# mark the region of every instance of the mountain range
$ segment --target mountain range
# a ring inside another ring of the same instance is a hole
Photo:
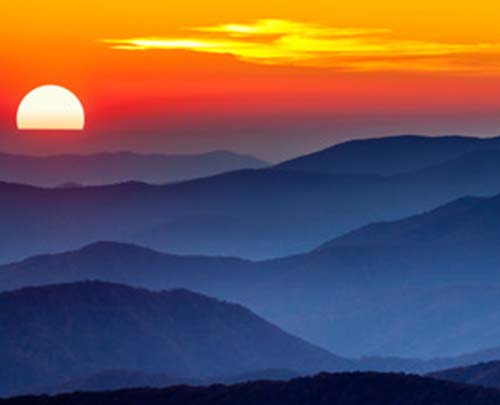
[[[234,384],[252,381],[287,381],[300,376],[300,373],[295,371],[275,369],[268,369],[259,371],[245,373],[228,376],[222,376],[200,379],[197,380],[193,379],[181,378],[161,373],[150,373],[137,371],[117,370],[106,370],[84,376],[69,379],[57,385],[40,389],[38,393],[53,395],[64,393],[69,393],[79,391],[89,391],[94,392],[146,387],[155,388],[162,388],[179,385],[206,386],[214,384]]]
[[[158,184],[183,181],[200,177],[210,176],[233,170],[263,168],[271,164],[249,155],[244,155],[226,151],[215,151],[207,153],[194,155],[166,155],[154,154],[146,155],[129,152],[101,153],[90,155],[72,155],[38,156],[19,155],[0,153],[0,181],[27,184],[42,187],[55,187],[59,186],[70,187],[112,184],[130,181],[137,181]]]
[[[349,356],[448,357],[499,345],[500,331],[497,327],[499,286],[496,270],[500,262],[497,250],[500,232],[500,197],[465,197],[427,212],[399,220],[373,223],[325,242],[336,233],[333,226],[367,207],[371,210],[392,210],[396,204],[408,210],[415,201],[438,201],[437,194],[450,197],[472,189],[491,195],[497,188],[496,173],[500,173],[500,152],[490,150],[473,152],[429,168],[390,177],[309,173],[271,169],[238,172],[169,186],[153,186],[137,183],[90,188],[49,190],[4,183],[0,201],[2,222],[6,238],[0,247],[5,258],[35,252],[57,251],[101,239],[122,240],[144,228],[153,229],[161,216],[187,215],[171,223],[170,231],[192,249],[204,251],[199,244],[212,244],[211,253],[217,253],[216,246],[243,246],[242,239],[257,249],[269,243],[275,252],[294,250],[317,239],[323,244],[306,253],[260,262],[223,257],[185,256],[167,255],[125,243],[98,243],[64,254],[39,256],[0,267],[0,290],[10,290],[26,286],[93,279],[155,289],[186,288],[223,299],[241,303],[286,330],[334,352]],[[392,185],[398,192],[385,203],[386,191],[378,204],[375,197],[380,190],[368,188],[371,183]],[[336,211],[328,205],[342,198],[347,211]],[[186,214],[200,208],[219,211],[217,215]],[[238,219],[229,225],[225,221],[232,210]],[[355,218],[361,223],[369,221],[368,216]],[[366,182],[355,191],[356,180]],[[342,196],[341,188],[350,192]]]
[[[464,198],[426,213],[396,221],[373,224],[335,239],[306,254],[258,262],[223,257],[183,256],[168,255],[128,244],[105,242],[93,244],[82,249],[61,254],[40,256],[0,267],[0,290],[7,291],[23,287],[94,279],[154,289],[187,288],[216,297],[241,303],[285,329],[334,352],[350,356],[376,355],[426,358],[458,355],[498,345],[500,338],[500,310],[500,286],[497,275],[500,259],[497,247],[500,233],[500,196],[488,198]]]
[[[372,222],[394,220],[425,211],[467,195],[490,196],[500,192],[500,151],[491,149],[472,152],[434,166],[412,172],[387,176],[372,174],[338,174],[301,171],[282,167],[231,172],[212,177],[160,186],[134,182],[98,187],[63,188],[50,190],[8,183],[0,183],[0,220],[8,237],[0,247],[0,262],[5,263],[35,254],[59,252],[101,240],[112,240],[135,243],[172,253],[234,256],[252,259],[264,259],[301,253],[314,248],[328,240]],[[433,144],[436,140],[429,138],[418,139]],[[454,138],[446,142],[463,142],[462,138]]]
[[[74,177],[51,188],[0,182],[0,219],[5,237],[0,247],[0,291],[0,395],[67,392],[74,390],[108,390],[142,386],[163,387],[180,384],[203,385],[262,380],[285,380],[322,371],[407,371],[459,382],[496,386],[498,363],[500,356],[500,252],[500,138],[484,139],[458,137],[430,138],[409,136],[349,142],[320,152],[263,169],[239,170],[193,180],[154,185],[136,181],[91,187]],[[167,164],[159,155],[104,154],[94,156],[107,164],[94,166],[115,175],[133,176],[119,167],[127,159],[138,160],[128,168],[144,175],[162,172],[151,163]],[[418,377],[376,374],[351,374],[411,386]],[[68,174],[86,173],[89,157]],[[446,403],[441,394],[449,385],[440,386],[437,402]],[[425,388],[435,394],[432,380],[425,379]],[[41,168],[37,182],[49,172]],[[343,404],[354,398],[350,390]],[[289,381],[316,381],[319,377]],[[46,158],[53,163],[69,161]],[[380,396],[381,404],[391,400]]]

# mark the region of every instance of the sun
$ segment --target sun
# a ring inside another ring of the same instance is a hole
[[[65,88],[57,85],[43,85],[32,90],[25,96],[18,107],[17,116],[17,126],[19,130],[83,130],[85,123],[85,116],[84,109],[81,102],[72,92]]]

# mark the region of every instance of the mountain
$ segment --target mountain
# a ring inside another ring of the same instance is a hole
[[[481,151],[465,155],[442,164],[419,171],[392,176],[331,174],[273,169],[245,170],[222,174],[217,176],[162,186],[133,182],[108,186],[44,189],[0,182],[0,220],[5,234],[10,236],[0,244],[0,264],[37,254],[59,252],[101,240],[114,240],[134,243],[178,254],[191,254],[237,256],[252,259],[263,259],[300,253],[314,248],[325,241],[372,222],[398,219],[428,210],[466,195],[490,196],[500,192],[500,151]]]
[[[59,252],[101,240],[115,240],[134,243],[179,254],[225,255],[256,259],[264,259],[298,253],[313,249],[323,242],[372,222],[397,219],[425,211],[466,195],[489,196],[500,192],[498,176],[499,171],[500,152],[485,151],[463,156],[447,163],[421,171],[389,177],[365,175],[341,175],[268,169],[236,171],[209,178],[162,186],[155,186],[142,183],[127,183],[109,186],[54,189],[50,190],[0,182],[0,219],[4,233],[10,235],[0,246],[0,262],[4,263],[36,254]]]
[[[219,287],[219,291],[234,287],[245,280],[253,277],[254,263],[239,259],[216,257],[177,256],[162,253],[130,244],[110,242],[98,242],[78,250],[60,254],[36,256],[16,263],[0,266],[0,291],[14,290],[29,286],[39,286],[97,280],[106,282],[126,284],[151,289],[169,289],[189,284],[190,289],[203,290],[213,278],[227,281]],[[231,280],[235,275],[239,275],[234,284]]]
[[[167,374],[159,373],[152,373],[122,370],[105,370],[87,376],[73,378],[51,387],[39,389],[39,393],[54,395],[61,393],[67,393],[81,391],[93,392],[117,390],[121,389],[143,387],[158,388],[162,388],[179,385],[202,385],[201,381],[191,379],[175,377]]]
[[[500,241],[500,195],[490,198],[465,197],[426,213],[391,222],[374,223],[335,239],[323,245],[320,249],[344,246],[430,246],[456,249],[468,247],[471,251],[471,255],[479,255],[489,250]]]
[[[373,355],[431,358],[438,356],[454,356],[498,345],[500,334],[498,266],[499,197],[477,198],[467,197],[428,212],[401,220],[374,224],[343,236],[307,253],[259,262],[217,257],[184,257],[165,255],[126,245],[95,244],[90,248],[61,255],[37,257],[0,268],[0,289],[6,290],[43,283],[96,279],[155,289],[187,288],[222,299],[238,302],[286,330],[333,352],[352,357]],[[275,254],[297,250],[329,239],[344,229],[369,222],[370,218],[387,219],[398,213],[421,211],[424,207],[466,191],[489,194],[496,189],[496,166],[500,160],[495,150],[470,153],[434,167],[389,177],[296,172],[273,169],[234,172],[219,176],[166,186],[155,186],[133,183],[101,187],[49,190],[14,184],[1,184],[0,217],[5,237],[0,245],[1,257],[6,260],[38,252],[56,252],[75,248],[97,240],[145,240],[149,230],[155,230],[155,240],[145,244],[179,252]]]
[[[160,390],[156,389],[140,389],[98,393],[78,393],[52,397],[29,397],[0,400],[0,405],[81,405],[86,404],[105,405],[109,404],[128,405],[141,403],[170,405],[185,404],[207,405],[211,404],[226,405],[297,405],[301,404],[318,405],[427,405],[431,404],[450,405],[500,405],[500,394],[497,390],[408,375],[395,374],[355,373],[353,374],[321,374],[314,377],[296,379],[286,382],[266,382],[262,381],[229,386],[215,385],[208,387],[174,387]]]
[[[157,293],[114,284],[87,282],[26,289],[0,294],[0,322],[2,329],[0,336],[0,396],[32,391],[73,378],[109,369],[125,369],[195,378],[244,373],[260,369],[279,368],[311,372],[322,370],[352,369],[354,364],[286,333],[240,306],[222,302],[184,290]]]
[[[67,393],[81,391],[89,391],[94,392],[145,387],[156,388],[163,388],[178,385],[185,385],[208,386],[216,383],[233,384],[251,381],[287,381],[300,376],[300,373],[287,370],[268,369],[268,370],[257,371],[234,375],[235,376],[216,377],[197,380],[184,378],[175,377],[167,374],[120,370],[106,370],[89,375],[73,378],[55,386],[40,389],[37,393],[54,395],[62,393]]]
[[[333,240],[302,259],[309,262],[314,261],[313,268],[326,268],[336,259],[343,257],[352,262],[351,271],[336,277],[337,283],[344,284],[349,293],[345,293],[345,301],[351,305],[354,299],[360,310],[341,322],[353,322],[342,339],[347,341],[349,334],[364,327],[370,330],[369,346],[379,342],[369,350],[373,353],[423,357],[452,356],[497,345],[500,340],[500,331],[496,326],[500,313],[497,309],[500,304],[500,280],[498,276],[500,261],[498,246],[500,239],[500,196],[490,198],[464,198],[427,213],[397,221],[372,224]],[[337,311],[353,311],[340,302]],[[356,316],[364,320],[354,328]],[[338,347],[325,346],[340,352],[346,353]],[[363,295],[363,299],[355,298],[355,294]],[[381,289],[379,293],[370,290],[370,283],[373,290]],[[374,303],[369,307],[370,296]],[[312,339],[320,345],[324,342]],[[293,327],[287,326],[288,330],[294,331]],[[386,351],[390,346],[392,353]]]
[[[494,388],[500,388],[500,361],[493,361],[495,362],[482,363],[471,366],[455,368],[432,373],[427,376],[442,380],[450,381],[467,384],[478,385]]]
[[[492,138],[479,138],[456,136],[435,137],[415,136],[399,136],[348,141],[318,152],[286,161],[276,166],[282,169],[289,170],[312,171],[334,173],[357,174],[367,173],[385,175],[392,175],[419,170],[430,166],[434,166],[459,157],[470,152],[488,150],[500,150],[500,137]]]
[[[465,249],[440,249],[440,256],[427,247],[352,246],[325,248],[302,255],[264,262],[254,262],[228,258],[174,256],[127,244],[103,242],[62,254],[38,256],[16,263],[0,266],[0,291],[14,290],[22,287],[93,280],[125,284],[154,290],[186,288],[223,299],[241,303],[281,327],[334,352],[355,356],[440,357],[457,355],[496,345],[500,340],[500,286],[495,274],[499,259],[492,253],[483,259],[482,276],[474,262],[468,265],[464,257],[470,253]],[[474,361],[432,364],[394,359],[378,359],[374,362],[363,361],[363,369],[428,371],[452,364],[470,364]],[[456,271],[458,264],[463,264],[461,277]]]
[[[233,170],[262,168],[271,164],[251,156],[238,154],[226,151],[217,151],[196,155],[145,155],[129,152],[105,153],[90,155],[63,155],[43,157],[0,153],[0,181],[28,184],[43,187],[53,187],[75,183],[85,185],[100,185],[133,181],[140,181],[150,183],[164,183],[182,181],[195,178],[210,176]]]

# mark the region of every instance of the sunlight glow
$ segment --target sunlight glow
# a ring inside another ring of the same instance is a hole
[[[182,37],[160,38],[105,39],[114,49],[129,50],[147,50],[154,49],[173,50],[177,49],[216,54],[228,54],[246,62],[271,65],[288,65],[329,68],[341,71],[442,71],[469,73],[500,73],[500,67],[491,65],[491,55],[500,55],[500,44],[494,43],[443,43],[419,40],[404,40],[394,38],[392,31],[385,29],[338,28],[307,23],[284,20],[260,20],[250,24],[239,24],[235,23],[189,29],[192,35]]]

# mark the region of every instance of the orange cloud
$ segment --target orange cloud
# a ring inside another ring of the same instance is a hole
[[[197,52],[216,54],[228,54],[246,62],[271,65],[285,65],[328,68],[348,72],[373,71],[410,71],[495,74],[500,73],[500,43],[447,43],[419,40],[398,39],[390,29],[340,28],[296,21],[267,19],[248,24],[235,23],[188,29],[189,35],[175,37],[108,39],[102,40],[114,49],[135,51],[156,49],[171,50],[187,50]]]

